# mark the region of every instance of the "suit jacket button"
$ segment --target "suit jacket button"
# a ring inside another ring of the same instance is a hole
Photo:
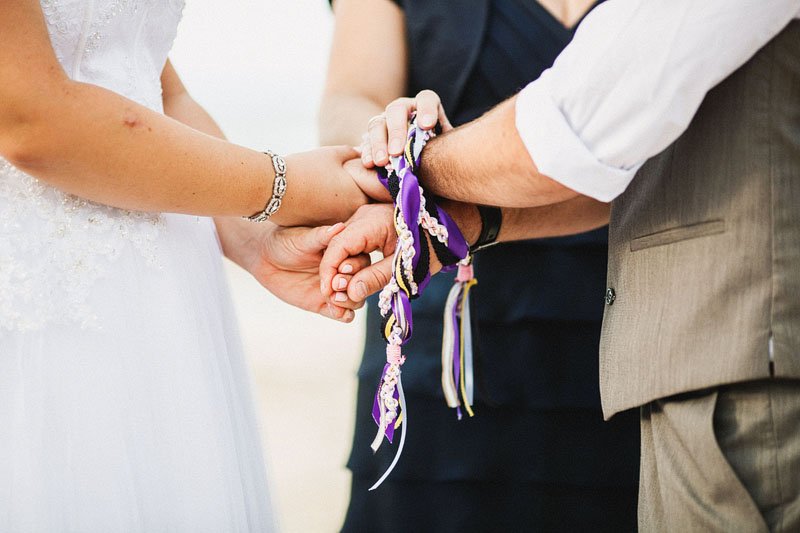
[[[605,301],[606,305],[613,305],[614,302],[616,298],[616,294],[614,289],[609,287],[606,291],[605,297]]]

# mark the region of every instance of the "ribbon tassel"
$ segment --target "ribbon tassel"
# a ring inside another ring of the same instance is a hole
[[[472,407],[474,400],[474,383],[470,302],[469,298],[471,288],[477,283],[471,263],[467,260],[461,260],[456,281],[449,294],[445,305],[442,350],[442,386],[447,406],[456,409],[459,421],[463,416],[462,406],[470,417],[475,416]]]

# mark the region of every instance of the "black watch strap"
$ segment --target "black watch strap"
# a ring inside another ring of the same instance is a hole
[[[474,253],[495,243],[502,225],[502,212],[500,208],[496,207],[478,205],[477,207],[481,220],[481,232],[477,241],[470,248],[470,253]]]

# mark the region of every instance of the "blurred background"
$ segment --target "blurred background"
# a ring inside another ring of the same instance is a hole
[[[283,532],[335,532],[341,525],[349,496],[349,474],[345,466],[352,436],[356,385],[355,374],[362,346],[364,311],[358,313],[355,324],[344,325],[299,311],[275,299],[245,273],[229,263],[229,277],[253,378],[274,509]],[[231,141],[260,150],[268,148],[280,153],[306,150],[317,144],[316,119],[332,33],[333,17],[326,0],[187,0],[183,20],[171,58],[192,95],[214,116]]]

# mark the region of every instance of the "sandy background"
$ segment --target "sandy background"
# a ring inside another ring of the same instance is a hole
[[[361,312],[355,324],[343,325],[296,310],[278,301],[235,266],[229,265],[229,276],[254,381],[275,510],[284,532],[322,532],[339,530],[349,496],[349,472],[344,468],[352,434],[355,391],[355,374],[362,345],[364,316]],[[269,148],[279,152],[306,150],[316,144],[316,114],[324,77],[333,20],[325,0],[187,0],[184,19],[171,57],[192,95],[214,116],[232,141],[258,149]]]

